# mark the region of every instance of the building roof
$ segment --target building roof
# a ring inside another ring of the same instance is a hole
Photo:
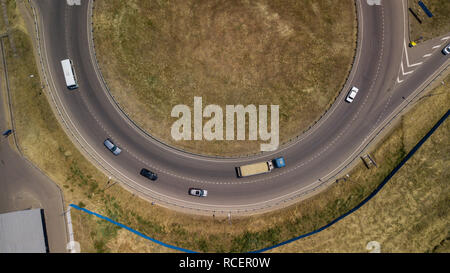
[[[47,246],[45,226],[42,209],[32,209],[28,210],[19,211],[0,214],[0,253],[46,253],[48,248]]]

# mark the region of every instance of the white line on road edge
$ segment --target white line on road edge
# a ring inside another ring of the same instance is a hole
[[[87,148],[82,146],[80,140],[75,133],[78,133],[81,138],[86,141],[81,135],[75,126],[69,116],[69,121],[64,120],[64,118],[67,114],[66,110],[63,105],[58,108],[57,99],[62,105],[61,99],[56,91],[57,98],[55,98],[53,92],[49,92],[52,97],[53,101],[56,105],[56,109],[57,109],[64,124],[64,125],[68,126],[67,129],[73,136],[83,150],[85,150],[88,155],[92,157],[93,161],[97,161],[96,163],[98,164],[107,171],[111,172],[104,167],[100,162],[99,159],[95,158],[93,154],[98,155],[98,158],[105,160],[86,142],[87,146],[92,149],[93,153],[88,152]],[[112,169],[125,178],[126,182],[121,181],[126,185],[131,188],[147,195],[148,191],[155,194],[159,194],[148,189],[144,188],[146,192],[139,190],[140,184],[135,185],[131,185],[127,183],[128,181],[132,180],[121,173],[107,162],[105,162],[105,165],[109,165]],[[45,56],[47,60],[47,64],[45,61],[41,61],[44,74],[48,71],[45,69],[45,65],[49,68],[49,63],[47,53],[45,52],[46,48],[45,43],[45,39],[42,40],[43,46],[43,50]],[[51,73],[49,73],[49,77],[53,85],[48,84],[50,89],[56,89],[54,82],[53,77]],[[178,204],[165,201],[162,202],[172,205],[179,206]],[[68,122],[74,127],[75,134],[71,129]],[[190,204],[200,205],[202,204],[191,202],[187,202]],[[259,203],[265,203],[273,200],[278,198],[276,198],[263,202]],[[45,37],[44,28],[42,30],[43,37]],[[39,42],[39,32],[36,33]],[[41,60],[45,59],[40,54]],[[238,205],[231,207],[240,207]],[[186,207],[185,208],[191,209],[193,208]],[[337,169],[344,164],[340,164],[342,165],[335,169]],[[210,207],[213,205],[206,205]],[[285,196],[281,196],[280,199]],[[65,115],[64,114],[60,111],[63,111]],[[351,155],[353,156],[356,152]],[[257,205],[255,204],[249,204],[252,205]],[[169,197],[164,195],[163,195],[165,197]],[[303,189],[298,190],[297,192]],[[362,146],[363,144],[359,145]]]
[[[424,57],[428,57],[432,55],[431,53],[430,54],[426,54],[422,56]]]
[[[403,23],[404,27],[403,28],[404,34],[403,32],[404,40],[404,49],[403,51],[405,55],[407,63],[407,67],[411,67],[419,65],[423,63],[424,62],[421,62],[413,64],[410,65],[409,62],[408,52],[406,44],[407,44],[406,39],[407,39],[406,34],[407,25],[406,24],[406,14],[407,6],[405,6],[405,2],[406,1],[402,0],[403,12],[403,19],[404,17]]]
[[[442,46],[442,43],[441,45],[437,45],[431,48],[434,48],[432,49],[438,48]]]
[[[450,39],[450,36],[446,36],[448,37],[444,37],[440,40],[444,41]]]

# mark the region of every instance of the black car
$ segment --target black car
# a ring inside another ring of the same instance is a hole
[[[448,44],[442,51],[443,54],[446,55],[450,54],[450,44]]]
[[[145,177],[153,181],[155,181],[157,179],[157,175],[151,171],[147,169],[143,168],[142,170],[141,168],[140,174]]]

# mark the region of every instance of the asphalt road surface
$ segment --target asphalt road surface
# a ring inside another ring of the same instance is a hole
[[[281,147],[276,151],[249,158],[229,159],[218,159],[188,154],[164,145],[148,136],[138,128],[121,112],[104,86],[98,74],[91,44],[90,9],[91,1],[82,1],[81,5],[69,6],[66,1],[50,0],[33,1],[36,8],[42,58],[51,92],[50,100],[59,119],[76,145],[100,168],[130,190],[137,192],[143,197],[166,206],[201,213],[219,212],[250,213],[268,210],[288,204],[315,187],[345,174],[342,170],[349,164],[354,164],[358,156],[382,127],[405,103],[405,98],[415,95],[419,87],[444,66],[448,64],[448,59],[437,50],[399,82],[398,75],[408,50],[405,46],[407,31],[406,1],[380,1],[382,5],[368,5],[366,1],[357,0],[358,24],[358,46],[354,64],[347,83],[340,96],[324,117],[311,129],[294,142]],[[268,174],[238,179],[234,167],[250,163],[272,159],[283,155],[288,166],[275,170]],[[79,80],[79,88],[71,91],[66,88],[60,62],[68,57],[72,60]],[[124,151],[117,157],[104,148],[102,142],[109,137]],[[139,171],[144,167],[154,171],[160,176],[155,183],[140,176]],[[189,186],[208,190],[208,198],[191,197],[187,194]],[[357,86],[360,90],[353,103],[349,104],[343,100],[351,86]]]

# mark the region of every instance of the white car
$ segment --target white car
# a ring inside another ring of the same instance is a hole
[[[205,190],[194,188],[190,188],[188,192],[189,194],[189,195],[201,197],[206,197],[207,195],[207,190]]]
[[[359,90],[357,87],[353,86],[347,96],[345,100],[350,103],[353,101],[357,94]]]
[[[104,144],[113,154],[117,156],[118,155],[120,154],[121,150],[120,148],[113,143],[110,139],[106,139],[104,142]]]
[[[443,54],[446,55],[450,54],[450,44],[448,44],[442,51]]]

